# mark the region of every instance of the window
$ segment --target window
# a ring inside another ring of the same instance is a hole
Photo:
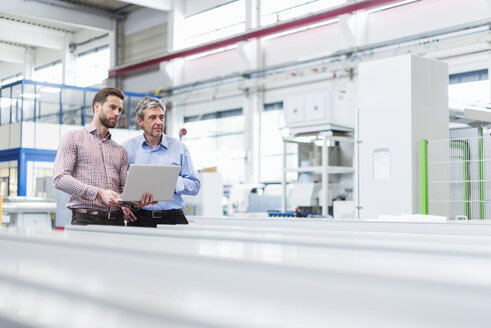
[[[261,0],[261,25],[270,25],[282,21],[292,19],[292,18],[302,16],[316,12],[321,11],[344,4],[348,1],[344,0],[286,0],[281,1],[274,0]]]
[[[261,152],[260,159],[260,182],[280,182],[282,178],[282,173],[283,161],[282,163],[283,142],[282,137],[287,136],[289,132],[287,128],[284,128],[283,102],[276,103],[266,104],[265,103],[261,118],[261,131],[260,146]],[[287,167],[296,167],[298,159],[298,144],[287,143]],[[287,181],[297,181],[297,173],[290,171],[287,175]]]
[[[36,68],[33,75],[33,80],[40,82],[45,82],[61,84],[62,82],[62,66],[61,59]]]
[[[11,161],[9,162],[0,162],[0,195],[5,197],[10,196],[17,196],[17,161]]]
[[[207,42],[243,32],[245,29],[245,7],[244,0],[236,0],[196,14],[191,15],[185,18],[185,27],[184,38],[185,47],[187,47]]]
[[[489,106],[490,95],[489,84],[488,69],[482,70],[450,75],[449,81],[449,90],[448,88],[450,106],[455,105],[468,105],[481,106],[485,107]]]
[[[201,169],[207,167],[217,167],[217,172],[221,173],[225,185],[230,185],[237,184],[244,181],[245,161],[244,140],[244,119],[241,108],[235,109],[204,114],[205,115],[189,116],[184,118],[184,126],[187,131],[187,135],[182,138],[190,152],[196,169]]]
[[[48,194],[53,192],[52,186],[47,186],[45,182],[47,176],[49,183],[52,183],[49,178],[53,176],[53,169],[54,163],[50,162],[28,161],[26,170],[27,174],[27,178],[26,193],[27,196],[50,197],[54,196]]]
[[[86,87],[102,83],[108,76],[108,71],[110,67],[110,52],[109,48],[107,45],[81,53],[77,56],[76,63],[76,86]]]
[[[18,81],[23,79],[23,74],[21,73],[17,73],[17,74],[1,79],[0,84],[2,86]]]

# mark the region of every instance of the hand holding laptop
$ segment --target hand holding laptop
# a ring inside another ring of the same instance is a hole
[[[153,201],[153,194],[148,192],[147,192],[143,194],[141,200],[139,201],[132,201],[133,206],[137,208],[139,208],[153,204],[158,204],[158,201]]]
[[[138,208],[153,204],[157,204],[159,200],[164,201],[168,201],[172,199],[180,170],[180,166],[172,165],[138,164],[132,164],[129,169],[123,193],[119,201],[131,202],[132,206]],[[132,222],[136,221],[136,217],[129,207],[122,206],[125,219]],[[138,201],[135,199],[141,199]]]
[[[103,189],[102,188],[98,190],[96,197],[100,199],[103,203],[110,207],[112,207],[120,205],[121,200],[118,193],[111,190]]]

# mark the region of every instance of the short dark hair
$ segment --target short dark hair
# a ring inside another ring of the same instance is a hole
[[[125,98],[124,93],[120,90],[116,88],[103,88],[97,92],[93,99],[93,102],[92,107],[94,111],[94,106],[96,102],[103,104],[106,100],[108,96],[112,95],[118,97],[122,100]]]

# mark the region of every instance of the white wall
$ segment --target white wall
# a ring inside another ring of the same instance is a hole
[[[18,73],[22,73],[24,68],[23,64],[10,63],[4,62],[0,62],[0,79],[14,75]]]
[[[152,94],[159,88],[163,88],[165,85],[165,79],[161,72],[157,69],[151,69],[153,70],[148,70],[143,73],[135,74],[128,76],[123,80],[122,89],[128,91],[139,93],[148,93]]]
[[[143,8],[130,13],[127,18],[124,22],[124,27],[123,32],[125,36],[140,32],[150,28],[154,26],[167,23],[167,12],[158,10],[155,10],[147,8]]]
[[[61,60],[62,58],[62,51],[58,50],[51,49],[45,48],[36,48],[35,55],[35,63],[34,68],[50,63],[57,60]]]

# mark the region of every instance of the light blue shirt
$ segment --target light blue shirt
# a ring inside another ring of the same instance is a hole
[[[157,147],[153,148],[148,144],[143,134],[134,138],[125,141],[122,145],[126,150],[128,154],[128,164],[152,164],[181,165],[181,170],[176,185],[174,196],[172,201],[162,201],[157,204],[144,207],[147,210],[159,210],[182,209],[185,205],[181,195],[196,195],[200,188],[200,182],[196,175],[188,149],[181,141],[175,138],[163,135],[161,142]]]

